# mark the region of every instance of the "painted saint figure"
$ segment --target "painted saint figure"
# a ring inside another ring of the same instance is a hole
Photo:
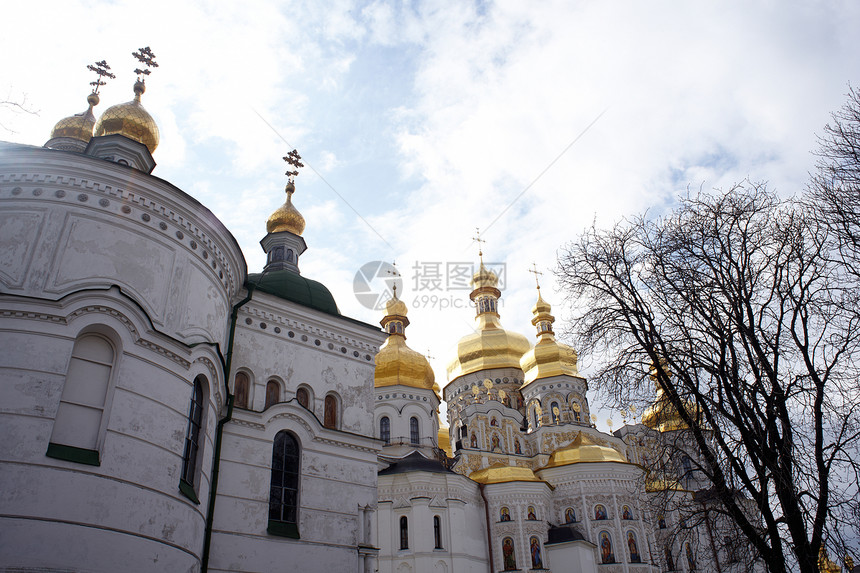
[[[521,447],[519,440],[515,440],[514,445],[515,443],[515,453],[518,454],[522,454]]]
[[[503,556],[504,570],[514,570],[517,568],[514,548],[512,540],[510,537],[506,537],[503,541],[502,551],[503,549]]]
[[[500,442],[498,434],[494,434],[491,439],[492,445],[492,450],[500,449]]]
[[[498,422],[496,418],[494,416],[492,419],[491,417],[490,424],[492,426],[498,426]]]
[[[607,531],[602,531],[599,538],[600,542],[599,545],[601,553],[602,563],[607,564],[615,563],[615,558],[612,549],[612,544],[610,536]]]
[[[500,521],[505,522],[507,522],[511,520],[509,509],[506,507],[502,507],[500,511]]]
[[[573,523],[576,521],[575,517],[575,513],[573,509],[568,507],[565,511],[565,523]]]
[[[624,505],[622,508],[622,519],[627,520],[632,520],[633,518],[632,513],[629,507],[630,506]]]
[[[477,448],[477,439],[475,434],[473,433],[471,436],[470,440],[470,444],[472,448]]]
[[[531,521],[537,520],[535,510],[533,506],[528,506],[528,520],[533,520]]]
[[[691,571],[696,569],[696,563],[689,541],[685,545],[686,558],[688,562],[688,566]]]
[[[627,536],[627,540],[628,548],[630,555],[630,563],[641,563],[641,557],[639,553],[635,535],[634,531],[628,531]]]
[[[532,564],[532,568],[537,569],[543,568],[539,541],[537,537],[531,537],[530,542],[530,549]]]
[[[607,520],[607,513],[605,507],[601,504],[595,505],[595,520]]]

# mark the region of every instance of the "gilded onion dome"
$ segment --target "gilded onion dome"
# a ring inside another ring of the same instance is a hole
[[[546,466],[541,469],[564,466],[584,462],[610,462],[629,463],[622,453],[611,447],[598,444],[590,435],[580,431],[572,442],[568,445],[558,449],[552,454]]]
[[[503,462],[499,462],[488,467],[472,472],[468,477],[477,483],[486,484],[504,483],[517,481],[532,482],[542,482],[530,468],[518,466],[510,466]]]
[[[450,439],[450,428],[447,426],[443,426],[440,424],[438,432],[438,447],[444,451],[449,457],[453,457],[453,452],[451,448]]]
[[[518,333],[507,331],[502,328],[498,311],[498,303],[501,293],[497,287],[498,281],[496,274],[486,268],[482,262],[478,271],[473,276],[471,283],[473,290],[470,295],[470,299],[475,302],[477,310],[477,326],[474,332],[461,338],[457,346],[457,356],[448,366],[449,380],[474,372],[492,368],[519,368],[521,358],[531,345],[524,336]]]
[[[655,383],[656,391],[655,401],[643,412],[641,423],[650,428],[662,432],[675,430],[690,429],[682,418],[680,413],[663,390],[657,379],[656,368],[652,368],[651,376]],[[684,409],[697,419],[701,419],[701,414],[696,405],[688,401],[684,401]]]
[[[291,198],[295,190],[295,184],[290,180],[285,187],[287,198],[284,204],[274,211],[267,220],[267,233],[274,233],[286,231],[301,236],[305,227],[305,219],[291,202]]]
[[[112,106],[105,111],[95,125],[94,136],[101,136],[119,134],[144,144],[152,154],[159,144],[159,130],[154,120],[141,104],[141,96],[145,91],[145,85],[143,81],[137,80],[134,85],[135,98],[128,102]]]
[[[376,365],[374,375],[374,387],[382,387],[400,385],[423,389],[438,391],[433,370],[426,357],[422,354],[413,350],[406,345],[404,332],[409,323],[407,316],[407,305],[395,296],[386,303],[386,314],[380,323],[389,336],[376,355]]]
[[[551,312],[551,305],[542,298],[538,286],[538,299],[532,310],[534,316],[531,322],[537,329],[538,340],[534,347],[530,349],[525,353],[520,361],[520,366],[524,373],[524,386],[535,380],[558,375],[579,376],[577,365],[578,357],[574,349],[556,340],[552,328],[552,324],[555,319]]]
[[[94,106],[98,105],[99,101],[99,97],[97,93],[92,93],[86,98],[89,105],[88,109],[81,113],[61,119],[54,127],[51,133],[51,139],[56,138],[72,138],[83,142],[88,143],[93,136],[93,132],[96,121],[93,111]]]

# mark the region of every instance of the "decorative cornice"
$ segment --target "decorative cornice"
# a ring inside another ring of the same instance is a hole
[[[135,185],[133,189],[116,187],[92,180],[92,177],[77,177],[40,173],[8,173],[0,173],[0,199],[7,198],[17,199],[25,196],[29,200],[40,199],[67,203],[77,206],[99,207],[117,216],[124,217],[136,224],[143,224],[155,231],[160,230],[164,236],[176,241],[198,257],[203,265],[214,273],[231,297],[236,294],[232,286],[241,284],[241,280],[217,243],[193,221],[164,203],[147,195],[143,186]],[[68,192],[61,190],[45,193],[41,187],[56,187],[73,188],[98,194],[100,199],[91,201],[87,193]],[[132,205],[144,213],[138,215],[133,212]],[[168,222],[176,227],[171,234]],[[112,206],[111,198],[117,202],[116,206]]]

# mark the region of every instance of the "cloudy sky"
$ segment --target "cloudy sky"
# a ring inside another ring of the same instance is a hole
[[[308,165],[298,177],[294,202],[305,217],[308,249],[301,261],[302,273],[329,286],[343,313],[376,324],[382,313],[365,308],[352,293],[356,273],[369,261],[396,261],[405,281],[402,297],[410,307],[409,345],[429,355],[442,385],[458,339],[473,327],[468,291],[453,288],[451,270],[476,263],[475,228],[481,229],[486,260],[506,264],[502,324],[531,336],[530,311],[535,298],[533,263],[542,271],[542,290],[563,329],[570,306],[552,280],[558,249],[593,222],[603,226],[645,210],[658,215],[689,189],[727,188],[741,179],[766,180],[785,195],[800,192],[814,160],[810,152],[831,111],[841,107],[848,83],[860,84],[860,5],[856,2],[470,2],[462,0],[423,2],[165,2],[64,0],[6,5],[0,47],[0,95],[26,101],[39,115],[2,113],[0,139],[42,145],[58,119],[84,110],[92,76],[85,65],[105,58],[118,77],[103,88],[97,112],[132,98],[133,50],[150,45],[160,65],[149,78],[143,102],[162,130],[154,174],[169,180],[208,206],[237,237],[252,272],[262,269],[265,220],[284,200],[284,154],[296,146]],[[439,268],[440,290],[426,283]],[[588,375],[589,356],[580,365]]]

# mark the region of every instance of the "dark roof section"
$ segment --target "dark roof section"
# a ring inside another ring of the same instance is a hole
[[[426,458],[417,451],[409,455],[392,464],[388,467],[378,472],[378,475],[388,475],[419,471],[434,473],[454,473],[450,470],[445,468],[438,460]]]
[[[247,280],[248,285],[254,285],[256,289],[295,303],[336,316],[341,316],[333,297],[329,290],[321,283],[304,277],[297,273],[287,270],[279,270],[266,273],[249,274]]]
[[[588,541],[579,530],[572,525],[566,524],[565,525],[551,526],[548,532],[548,539],[546,545],[580,540]]]

